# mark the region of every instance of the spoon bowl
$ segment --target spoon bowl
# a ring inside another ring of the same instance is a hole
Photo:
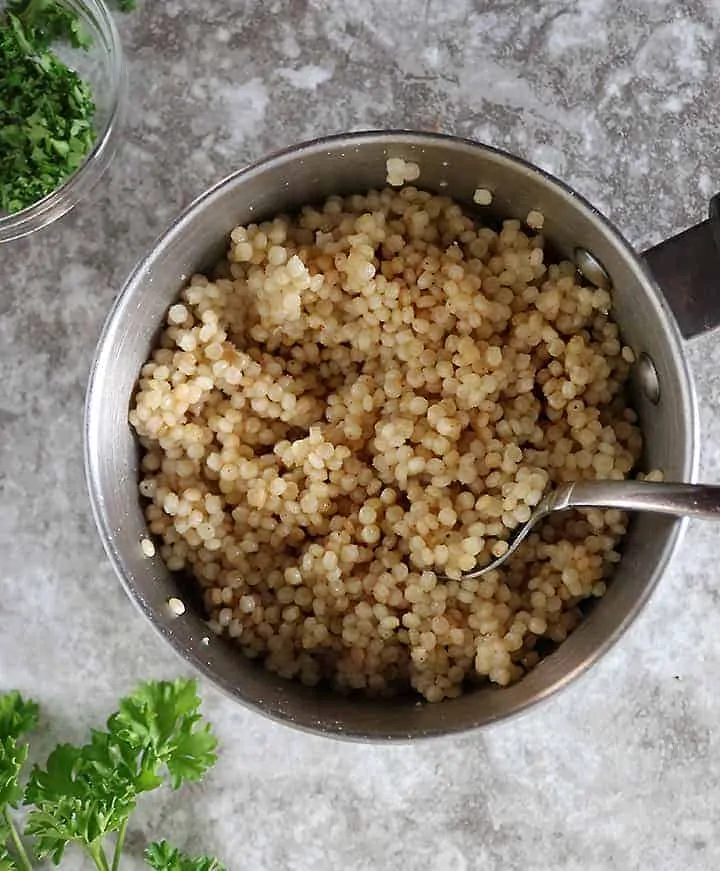
[[[526,522],[517,526],[505,542],[507,549],[488,563],[463,574],[463,578],[473,579],[478,578],[500,567],[514,554],[539,522],[552,513],[574,509],[592,508],[619,509],[630,511],[648,511],[653,513],[677,516],[695,516],[703,519],[720,520],[720,486],[699,484],[609,480],[565,483],[547,490]]]

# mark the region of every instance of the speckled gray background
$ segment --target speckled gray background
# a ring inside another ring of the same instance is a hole
[[[475,137],[524,156],[560,175],[604,210],[639,248],[702,218],[708,196],[720,187],[720,99],[717,88],[719,0],[356,0],[141,0],[143,9],[120,22],[129,60],[132,112],[124,145],[100,196],[36,238],[0,248],[0,687],[16,686],[40,699],[45,712],[42,751],[54,736],[77,740],[139,677],[177,674],[181,666],[127,602],[106,562],[88,510],[81,463],[81,410],[88,367],[104,315],[133,263],[180,208],[225,173],[276,148],[326,132],[384,126],[435,129]],[[714,871],[720,863],[720,631],[716,529],[696,523],[652,603],[619,646],[585,678],[529,716],[479,735],[424,745],[388,748],[345,745],[297,734],[237,708],[206,686],[207,707],[223,740],[222,762],[202,786],[144,803],[131,830],[129,871],[141,868],[140,848],[148,837],[164,835],[194,850],[216,851],[233,871],[548,871]],[[703,431],[703,477],[720,478],[720,337],[707,336],[688,345],[699,394]],[[86,867],[75,856],[66,867]]]

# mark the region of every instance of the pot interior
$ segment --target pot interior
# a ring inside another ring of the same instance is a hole
[[[163,316],[189,276],[217,260],[234,225],[266,219],[335,194],[349,194],[385,186],[387,157],[402,157],[421,165],[418,187],[451,196],[471,209],[476,187],[493,191],[492,216],[522,218],[533,208],[545,214],[545,232],[555,250],[571,259],[576,248],[586,248],[602,263],[613,281],[614,315],[628,344],[654,361],[660,385],[660,401],[654,406],[638,388],[634,397],[646,441],[644,467],[663,469],[668,480],[694,480],[696,416],[692,389],[678,332],[667,306],[630,247],[592,207],[555,180],[511,156],[471,142],[440,136],[403,133],[370,133],[335,137],[298,147],[229,177],[194,203],[136,269],[108,317],[89,384],[86,420],[86,464],[94,511],[107,551],[130,596],[164,637],[188,661],[237,700],[272,717],[323,734],[367,740],[400,740],[460,731],[495,721],[526,708],[564,685],[596,660],[632,621],[659,578],[677,542],[685,522],[645,514],[634,519],[624,545],[624,557],[606,594],[572,636],[519,683],[506,689],[481,689],[439,704],[418,704],[416,697],[374,702],[301,686],[267,672],[208,631],[200,612],[191,606],[180,618],[170,614],[166,599],[185,592],[158,558],[146,559],[138,544],[147,533],[137,489],[138,459],[136,444],[126,418],[139,369],[147,358]]]

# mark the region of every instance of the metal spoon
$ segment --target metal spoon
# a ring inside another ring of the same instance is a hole
[[[552,513],[579,508],[612,508],[630,511],[641,511],[680,516],[692,516],[707,519],[720,519],[720,486],[680,483],[664,483],[628,480],[617,481],[611,480],[567,483],[547,491],[532,513],[528,521],[515,529],[507,541],[509,548],[503,555],[495,558],[486,565],[462,574],[463,578],[477,578],[497,568],[507,561],[527,537],[538,522]]]

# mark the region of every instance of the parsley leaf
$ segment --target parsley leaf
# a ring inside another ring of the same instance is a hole
[[[33,700],[24,700],[20,693],[16,691],[11,691],[0,695],[0,737],[17,739],[23,734],[35,728],[37,724],[39,708]]]
[[[18,867],[14,859],[8,850],[6,845],[12,834],[9,824],[4,816],[0,816],[0,871],[19,871]]]
[[[28,754],[28,747],[26,743],[19,743],[20,736],[35,727],[38,715],[38,707],[33,701],[25,701],[16,690],[0,695],[0,807],[8,806],[16,807],[22,796],[18,778]]]
[[[38,717],[38,705],[32,701],[26,701],[16,690],[0,695],[0,871],[15,871],[19,868],[6,846],[10,840],[23,868],[30,868],[30,863],[9,810],[17,806],[22,797],[22,791],[19,780],[21,771],[27,759],[28,753],[28,744],[19,741],[22,735],[36,726]]]
[[[149,845],[145,852],[145,858],[148,865],[155,871],[226,871],[225,867],[219,863],[217,859],[209,857],[191,857],[183,854],[163,840]]]
[[[0,846],[0,871],[19,871],[18,867],[11,855],[4,846]],[[7,837],[7,835],[0,826],[0,838]]]
[[[27,759],[28,749],[27,744],[18,744],[17,740],[11,737],[0,738],[0,806],[16,807],[23,795],[18,780],[20,772]]]
[[[173,682],[153,682],[143,685],[132,695],[120,702],[118,712],[108,720],[108,730],[120,744],[134,749],[139,753],[138,791],[148,788],[154,788],[163,768],[167,769],[173,790],[179,788],[183,781],[198,781],[217,760],[215,752],[217,742],[208,724],[203,724],[199,710],[200,702],[195,681],[180,679]],[[149,787],[144,787],[144,777],[149,777]]]

